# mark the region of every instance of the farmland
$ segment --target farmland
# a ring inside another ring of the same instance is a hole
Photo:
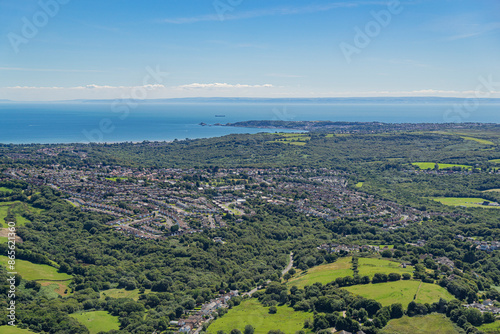
[[[445,205],[454,206],[474,207],[489,208],[500,208],[500,207],[482,205],[482,203],[486,201],[485,199],[481,198],[469,198],[447,197],[436,197],[431,199],[433,199],[433,200],[441,203]]]
[[[405,316],[401,318],[391,320],[381,332],[381,334],[398,334],[402,333],[425,334],[432,334],[436,333],[445,334],[457,334],[459,333],[454,326],[452,322],[443,315],[439,314],[429,314],[431,315],[423,316],[409,317]]]
[[[243,332],[245,325],[252,325],[255,329],[255,334],[264,334],[271,330],[279,329],[285,333],[294,333],[299,330],[303,329],[304,320],[313,318],[313,313],[295,312],[292,307],[284,306],[277,306],[277,314],[269,314],[269,308],[263,306],[255,299],[250,299],[243,302],[239,305],[229,310],[227,314],[213,322],[209,327],[207,331],[209,333],[214,334],[221,330],[227,333],[236,328]]]
[[[454,299],[455,298],[443,288],[437,285],[413,280],[404,280],[400,281],[374,284],[350,286],[343,289],[367,298],[376,300],[385,306],[395,303],[401,303],[406,308],[409,303],[413,300],[415,295],[417,295],[415,301],[418,303],[428,303],[437,302],[441,298],[448,300]]]
[[[328,283],[334,280],[339,277],[353,276],[353,272],[351,268],[351,257],[339,258],[335,263],[322,265],[311,268],[306,271],[299,271],[294,277],[289,280],[289,285],[294,285],[300,288],[302,288],[307,285],[311,285],[317,282],[324,284]]]
[[[119,324],[118,317],[112,316],[108,312],[104,311],[95,311],[93,312],[84,312],[71,314],[70,316],[76,319],[77,321],[86,326],[90,333],[91,334],[96,334],[99,332],[105,332],[113,330],[119,330]]]

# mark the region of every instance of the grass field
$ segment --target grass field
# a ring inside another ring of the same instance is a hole
[[[492,159],[494,160],[489,160],[489,162],[496,163],[500,164],[500,159]]]
[[[23,203],[19,201],[13,202],[0,202],[0,227],[7,227],[4,219],[7,217],[9,209],[16,219],[17,224],[15,224],[19,226],[23,226],[30,221],[20,215],[27,210],[34,213],[39,213],[44,210],[37,209],[27,204]]]
[[[445,205],[454,206],[476,207],[487,208],[500,208],[500,207],[492,206],[486,206],[482,205],[482,203],[487,200],[480,198],[467,198],[447,197],[438,197],[434,198],[430,198],[441,203]]]
[[[109,297],[116,298],[129,298],[133,299],[137,301],[138,300],[140,295],[139,290],[139,289],[132,290],[118,289],[108,289],[110,290],[101,291],[101,298]],[[152,291],[148,289],[146,291],[145,289],[145,294],[149,293]]]
[[[432,314],[424,316],[408,317],[407,316],[389,321],[387,325],[382,329],[381,334],[399,334],[403,333],[422,334],[433,334],[437,333],[442,334],[457,334],[459,333],[455,328],[452,322],[442,314]]]
[[[343,257],[345,258],[340,258],[334,263],[316,266],[311,268],[306,271],[299,271],[289,280],[288,284],[302,288],[307,285],[311,285],[317,282],[324,284],[326,284],[334,280],[339,277],[353,276],[351,257]],[[383,273],[387,274],[392,273],[398,273],[400,274],[413,272],[413,267],[402,268],[399,262],[396,262],[383,259],[369,258],[359,258],[358,265],[359,275],[373,277],[375,273]]]
[[[488,145],[495,145],[495,143],[491,142],[492,141],[477,138],[466,136],[461,136],[462,139],[467,140],[474,141],[481,144]]]
[[[10,192],[8,193],[12,192],[12,189],[11,189],[4,187],[0,187],[0,192]]]
[[[25,280],[36,280],[43,286],[50,286],[56,292],[61,295],[64,295],[64,292],[67,288],[72,278],[70,275],[63,273],[59,273],[57,269],[48,265],[38,264],[30,263],[32,262],[16,259],[15,269]],[[0,258],[0,264],[7,267],[8,261],[8,257],[1,255]]]
[[[435,163],[431,162],[414,162],[416,163],[412,163],[412,165],[417,166],[421,169],[423,170],[434,169],[435,165]],[[438,164],[439,169],[449,169],[454,167],[458,167],[468,169],[472,169],[472,166],[468,165],[451,164],[447,164],[439,163]]]
[[[96,311],[92,312],[86,312],[70,314],[70,316],[74,318],[79,322],[85,326],[86,326],[90,333],[91,334],[95,334],[102,331],[106,332],[112,330],[119,330],[119,324],[118,317],[112,316],[108,312],[104,311]]]
[[[306,271],[299,271],[289,280],[288,284],[298,286],[296,287],[302,288],[307,285],[311,285],[317,282],[324,284],[328,283],[334,280],[339,277],[353,276],[353,272],[351,268],[351,257],[347,257],[343,258],[339,258],[336,262],[328,264],[317,266],[311,268]]]
[[[486,324],[481,325],[483,326],[478,327],[480,330],[488,334],[500,334],[500,320],[495,321],[497,322]]]
[[[310,136],[306,136],[306,134],[288,133],[281,133],[280,136],[282,137],[268,142],[273,143],[283,143],[302,146],[306,144],[306,142],[310,140],[311,138]]]
[[[500,192],[500,189],[491,189],[483,191],[484,192]]]
[[[343,289],[370,299],[374,299],[381,303],[384,306],[390,305],[394,303],[401,303],[405,309],[408,305],[414,298],[415,294],[417,294],[416,302],[421,303],[430,303],[439,301],[440,297],[449,301],[455,298],[443,288],[438,285],[412,280],[401,281],[373,284],[351,286]]]
[[[392,261],[382,259],[364,258],[359,258],[358,264],[359,276],[369,276],[371,279],[375,273],[383,273],[387,274],[392,273],[398,273],[402,275],[404,273],[413,273],[413,266],[407,266],[406,268],[402,268],[400,263]]]
[[[36,333],[26,329],[22,329],[14,326],[4,325],[5,326],[0,326],[0,333],[5,334],[23,334]]]
[[[216,320],[209,326],[207,332],[213,334],[217,333],[217,331],[222,330],[227,333],[236,328],[243,332],[245,326],[249,324],[255,328],[255,334],[265,334],[269,331],[278,329],[287,334],[293,334],[297,331],[303,329],[304,320],[313,318],[313,313],[296,312],[291,308],[287,306],[277,306],[277,314],[269,314],[269,308],[263,306],[255,299],[244,300],[240,305],[229,310],[227,314]]]
[[[358,182],[355,186],[355,187],[360,188],[363,186],[364,182]]]

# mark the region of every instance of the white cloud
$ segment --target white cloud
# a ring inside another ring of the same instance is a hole
[[[274,86],[270,84],[256,85],[238,84],[216,83],[202,84],[198,83],[194,83],[192,84],[178,86],[179,88],[186,89],[203,89],[207,88],[212,89],[225,89],[230,88],[228,89],[235,88],[269,88]]]

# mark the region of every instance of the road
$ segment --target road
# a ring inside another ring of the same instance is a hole
[[[289,254],[290,259],[288,264],[284,270],[282,272],[282,276],[284,275],[292,268],[293,264],[293,252],[290,252],[290,256]],[[250,297],[257,291],[263,287],[261,286],[257,286],[257,287],[253,289],[248,292],[244,293],[243,296],[247,295]],[[267,283],[265,284],[270,284],[270,280],[269,280],[265,282]]]

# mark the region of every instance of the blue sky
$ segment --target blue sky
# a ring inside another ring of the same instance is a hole
[[[129,96],[155,98],[206,96],[293,97],[378,96],[472,96],[484,80],[492,82],[487,90],[490,97],[500,97],[500,46],[500,0],[332,1],[262,0],[146,0],[142,1],[96,0],[0,0],[0,99],[27,100],[50,100],[88,98],[117,98]],[[378,12],[386,21],[381,24],[373,16]],[[359,30],[370,35],[364,39],[358,36]],[[162,75],[150,75],[157,70]],[[31,24],[37,31],[28,29]]]

